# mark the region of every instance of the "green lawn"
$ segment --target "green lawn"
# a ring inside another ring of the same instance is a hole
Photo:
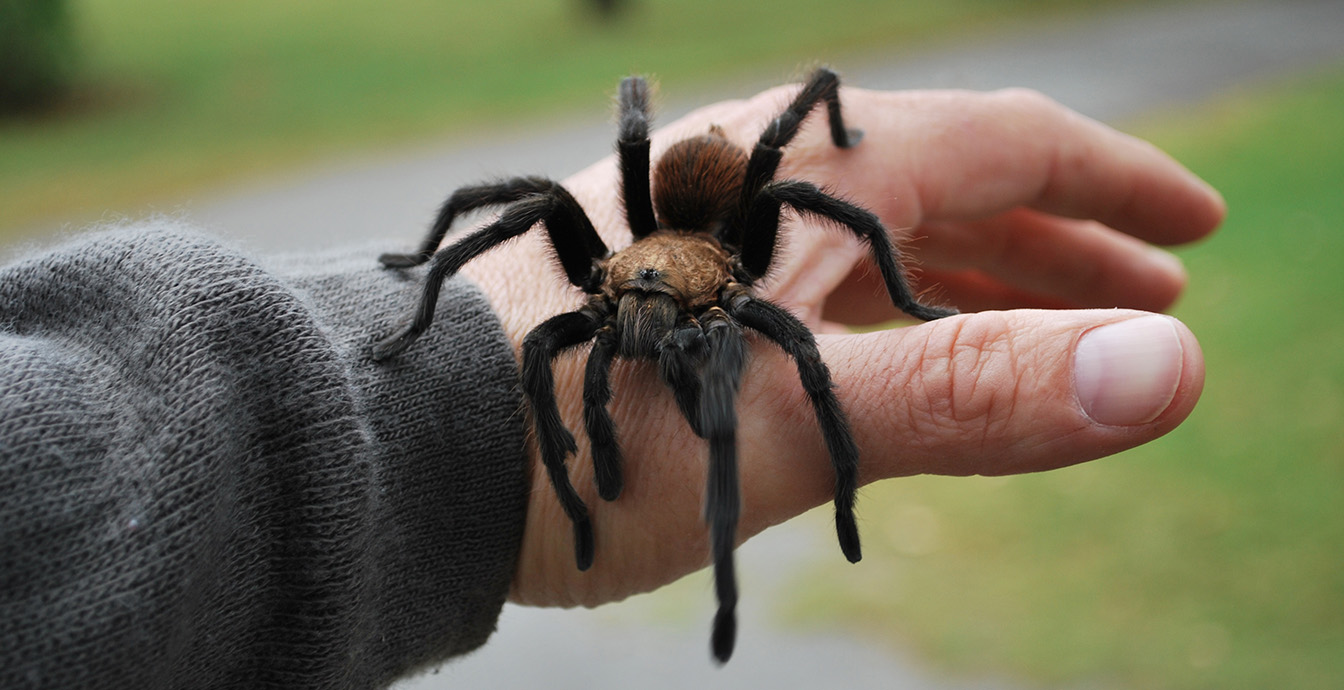
[[[248,0],[204,5],[160,0],[70,0],[83,50],[83,89],[58,118],[0,123],[0,239],[38,221],[142,210],[146,203],[171,203],[190,191],[332,156],[379,150],[510,122],[530,122],[557,111],[590,105],[594,94],[611,93],[618,78],[632,71],[654,74],[676,91],[736,75],[778,73],[780,81],[795,75],[805,64],[875,51],[895,52],[917,43],[980,30],[1050,12],[1083,11],[1096,4],[1072,0],[922,0],[918,2],[781,0],[724,3],[717,0],[626,0],[630,10],[613,22],[598,21],[586,0],[503,0],[464,2],[351,0],[331,3]]]
[[[923,477],[872,486],[862,498],[867,540],[863,567],[810,574],[798,584],[803,597],[791,614],[810,623],[866,630],[905,650],[913,646],[941,668],[968,674],[986,673],[1048,684],[1135,688],[1338,688],[1344,672],[1344,271],[1344,70],[1279,89],[1256,91],[1188,113],[1148,121],[1137,128],[1220,188],[1229,202],[1229,221],[1211,240],[1182,252],[1193,280],[1177,313],[1200,338],[1208,363],[1207,387],[1196,411],[1182,427],[1156,443],[1093,464],[1035,476],[970,480]]]

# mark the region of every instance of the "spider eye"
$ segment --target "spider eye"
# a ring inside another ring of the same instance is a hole
[[[658,269],[652,268],[643,268],[638,271],[638,276],[641,280],[656,281],[662,279],[662,273]]]

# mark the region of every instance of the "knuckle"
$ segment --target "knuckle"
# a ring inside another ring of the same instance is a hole
[[[992,97],[1005,105],[1031,113],[1040,114],[1059,111],[1061,107],[1056,101],[1040,91],[1031,88],[1021,87],[1011,87],[994,92]]]
[[[910,372],[919,379],[908,390],[920,393],[910,397],[912,422],[939,435],[954,434],[964,441],[969,433],[976,433],[983,439],[1002,437],[1004,429],[1012,425],[1018,414],[1017,402],[1023,381],[1030,374],[1015,354],[1013,330],[1004,319],[979,317],[931,323],[927,345],[918,354],[919,360]]]

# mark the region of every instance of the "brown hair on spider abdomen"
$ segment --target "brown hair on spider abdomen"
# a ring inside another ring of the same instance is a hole
[[[699,232],[716,230],[717,226],[736,212],[742,190],[748,157],[746,152],[723,137],[718,127],[712,127],[709,133],[681,141],[673,145],[659,160],[653,173],[653,201],[661,226],[670,229]]]

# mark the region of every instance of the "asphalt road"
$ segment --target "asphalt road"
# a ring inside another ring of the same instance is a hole
[[[1344,3],[1337,0],[1230,1],[1100,12],[1087,17],[1043,23],[920,52],[895,52],[835,65],[848,84],[878,89],[1033,87],[1084,114],[1115,124],[1152,109],[1180,107],[1253,83],[1282,78],[1344,57]],[[615,131],[606,94],[594,94],[592,110],[563,121],[541,121],[523,132],[472,133],[469,138],[368,159],[354,159],[285,179],[268,179],[150,210],[184,214],[209,229],[269,252],[390,237],[393,243],[416,244],[441,200],[457,186],[501,175],[540,174],[561,178],[612,152]],[[771,74],[698,94],[665,93],[658,120],[668,122],[694,107],[727,98],[744,97],[774,84],[793,67],[788,65]]]
[[[544,687],[548,690],[601,687],[678,688],[900,688],[926,690],[1012,687],[996,679],[947,679],[920,669],[917,664],[853,633],[788,631],[772,623],[773,606],[788,593],[782,583],[799,563],[833,562],[836,568],[851,568],[839,554],[824,524],[806,520],[770,531],[744,546],[739,557],[743,598],[738,653],[723,670],[713,666],[708,655],[708,634],[714,599],[708,584],[686,586],[591,611],[558,611],[506,607],[494,639],[477,653],[399,686],[403,689]],[[1185,7],[1122,9],[979,37],[974,44],[954,44],[917,53],[893,53],[836,65],[849,84],[886,89],[945,87],[987,89],[1009,86],[1031,86],[1090,116],[1115,124],[1157,108],[1180,108],[1253,83],[1271,81],[1344,59],[1344,1],[1274,0],[1270,2],[1204,2]],[[505,132],[469,142],[455,141],[250,184],[152,211],[179,213],[210,230],[265,252],[379,239],[383,247],[412,245],[444,196],[458,185],[502,174],[533,173],[562,177],[611,152],[613,133],[604,94],[594,94],[594,108],[571,121],[542,123],[525,132]],[[774,83],[764,78],[682,100],[670,93],[662,122],[699,104],[750,94]]]

